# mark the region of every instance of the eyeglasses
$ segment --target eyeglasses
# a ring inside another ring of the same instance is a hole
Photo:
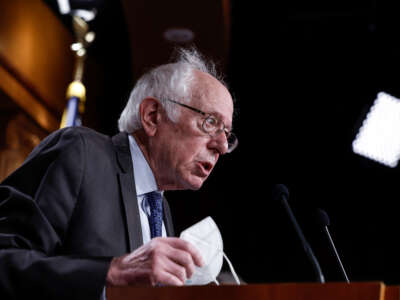
[[[227,139],[228,147],[227,153],[231,153],[238,145],[238,140],[234,133],[228,130],[223,122],[218,118],[211,114],[207,113],[195,108],[190,106],[171,99],[164,98],[164,100],[177,104],[183,107],[187,108],[200,114],[204,117],[202,124],[202,130],[207,134],[211,136],[216,136],[223,131]]]

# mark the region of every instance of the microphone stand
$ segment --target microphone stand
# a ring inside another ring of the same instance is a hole
[[[325,279],[319,264],[310,246],[306,240],[298,223],[287,201],[286,196],[283,192],[281,196],[281,198],[285,208],[287,212],[302,243],[303,247],[311,262],[317,275],[317,281],[320,283],[325,283]]]

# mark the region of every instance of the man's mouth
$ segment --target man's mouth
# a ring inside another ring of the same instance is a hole
[[[199,161],[198,164],[202,176],[208,176],[213,168],[213,164],[211,162],[205,161]]]

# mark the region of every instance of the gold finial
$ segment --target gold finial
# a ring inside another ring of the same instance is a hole
[[[73,81],[68,86],[66,95],[68,99],[72,97],[76,97],[80,99],[80,101],[85,101],[85,97],[86,91],[85,87],[82,83],[81,81]]]

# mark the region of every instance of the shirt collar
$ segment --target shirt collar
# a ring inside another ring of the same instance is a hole
[[[132,135],[128,135],[129,141],[133,167],[135,184],[137,195],[140,196],[147,193],[158,190],[158,189],[154,175],[149,165],[142,152],[135,139]]]

